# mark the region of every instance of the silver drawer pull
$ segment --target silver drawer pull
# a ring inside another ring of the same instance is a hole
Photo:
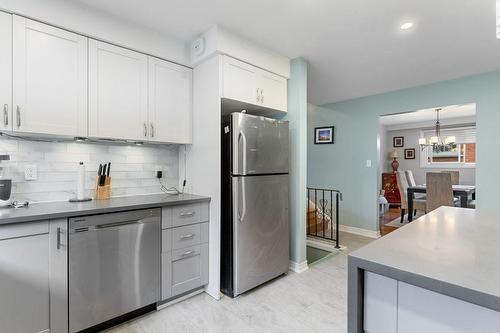
[[[196,251],[192,250],[190,251],[188,251],[182,254],[182,258],[183,257],[191,256],[196,254]]]
[[[4,112],[4,124],[6,127],[9,123],[8,114],[8,104],[4,104],[3,110]]]
[[[195,235],[193,234],[187,234],[180,237],[181,240],[194,238]]]
[[[188,212],[182,213],[179,215],[182,217],[194,216],[195,214],[195,213],[193,210],[192,212]]]

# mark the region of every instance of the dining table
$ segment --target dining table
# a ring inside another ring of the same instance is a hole
[[[476,189],[475,185],[452,185],[453,195],[460,199],[460,207],[467,208],[468,204],[468,198],[471,197],[475,200],[475,193]],[[410,223],[413,219],[413,211],[414,213],[413,205],[413,201],[416,193],[426,193],[426,185],[417,185],[408,187],[407,191],[408,211],[408,220]]]

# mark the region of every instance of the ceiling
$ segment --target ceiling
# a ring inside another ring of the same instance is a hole
[[[308,100],[318,105],[456,78],[473,74],[500,69],[500,40],[496,39],[496,20],[495,0],[268,0],[73,0],[183,40],[189,41],[215,23],[286,56],[291,58],[302,56],[309,61]],[[414,28],[404,31],[399,29],[401,23],[409,20],[415,23]]]
[[[413,112],[403,113],[385,116],[380,117],[380,124],[387,126],[416,124],[420,124],[428,122],[436,122],[436,108],[426,109]],[[464,105],[458,105],[442,107],[440,114],[440,119],[444,126],[447,120],[458,119],[469,119],[476,116],[476,104],[466,104]]]

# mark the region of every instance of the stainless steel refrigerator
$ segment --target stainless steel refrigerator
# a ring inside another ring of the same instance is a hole
[[[222,132],[222,190],[221,215],[222,219],[221,232],[221,291],[227,295],[234,297],[262,284],[288,271],[289,261],[289,131],[288,122],[242,113],[233,113],[223,117]]]

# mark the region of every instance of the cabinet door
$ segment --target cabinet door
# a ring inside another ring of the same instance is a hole
[[[12,128],[12,71],[12,15],[6,13],[0,12],[0,49],[2,50],[0,53],[0,99],[1,121],[0,128],[6,130],[11,130]]]
[[[74,136],[87,136],[87,38],[76,34],[21,17],[13,16],[13,79],[14,131],[33,133]]]
[[[50,220],[49,231],[49,260],[50,306],[50,333],[67,333],[68,329],[68,236],[67,219]]]
[[[147,72],[148,68],[147,56],[130,50],[94,40],[89,40],[89,136],[100,138],[109,138],[135,140],[142,141],[148,139],[149,127],[147,123]]]
[[[369,272],[365,272],[364,315],[364,331],[372,333],[397,333],[397,313],[398,281],[376,274]]]
[[[172,296],[175,296],[204,285],[208,282],[208,244],[203,244],[178,250],[172,251],[170,272],[171,274],[172,291]]]
[[[49,258],[48,233],[22,236],[18,238],[9,238],[0,240],[0,324],[2,332],[17,333],[49,332]],[[2,226],[1,228],[8,228],[11,226]]]
[[[398,333],[419,333],[424,332],[457,333],[498,332],[500,325],[500,312],[489,309],[441,294],[405,283],[399,281],[398,304]]]
[[[260,70],[254,66],[245,63],[235,59],[225,56],[224,58],[223,73],[223,97],[248,103],[256,104],[260,104],[260,91],[258,85],[258,81]]]
[[[160,142],[179,143],[188,144],[192,142],[192,70],[188,68],[162,60],[153,57],[149,57],[149,110],[148,114],[150,126],[150,140]]]
[[[269,108],[282,111],[287,111],[287,80],[284,78],[275,74],[265,71],[261,71],[259,82],[260,91],[261,97],[260,101],[262,106]]]

